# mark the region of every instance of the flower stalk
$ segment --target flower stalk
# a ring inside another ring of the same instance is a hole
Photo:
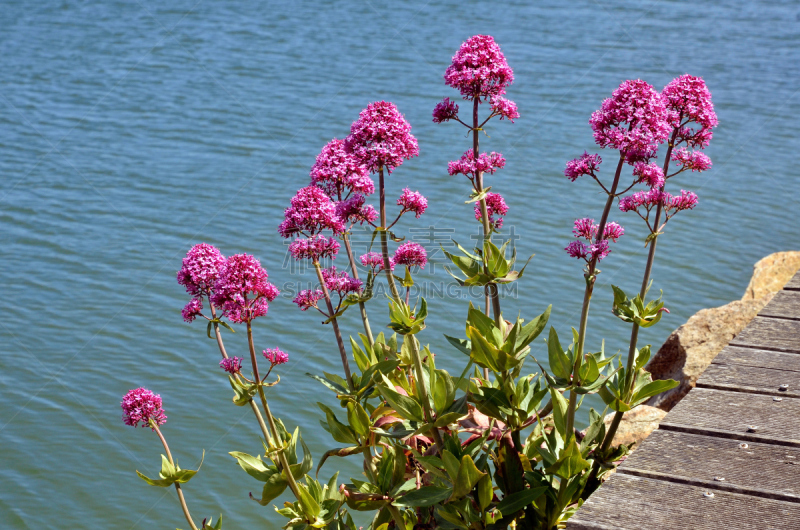
[[[354,390],[354,386],[353,382],[347,354],[335,312],[322,270],[319,261],[315,260],[313,264],[315,268],[321,287],[328,311],[328,315],[335,335],[343,367],[350,392]]]
[[[198,530],[191,516],[185,499],[180,485],[178,482],[174,482],[174,484],[182,510],[185,517],[192,530]],[[149,423],[150,427],[156,432],[164,448],[170,464],[174,467],[175,465],[171,452],[165,438],[159,428],[157,422],[151,420]]]
[[[359,301],[358,305],[359,305],[360,314],[366,335],[370,346],[374,346],[374,340],[366,310],[366,306],[365,302]],[[353,278],[357,280],[359,279],[357,267],[348,234],[346,232],[342,237],[352,272]],[[359,291],[360,294],[363,291]]]

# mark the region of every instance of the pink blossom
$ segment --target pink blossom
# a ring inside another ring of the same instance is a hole
[[[668,210],[674,210],[674,213],[688,209],[692,209],[697,205],[698,199],[696,194],[692,192],[684,190],[681,190],[681,196],[668,196]]]
[[[588,154],[588,152],[583,152],[585,153],[578,158],[567,162],[564,173],[567,178],[573,182],[579,177],[585,175],[590,175],[594,176],[602,160],[599,154]]]
[[[583,259],[589,262],[593,260],[600,260],[606,257],[610,253],[609,241],[616,242],[624,234],[624,230],[622,226],[615,222],[607,222],[604,228],[602,239],[596,241],[599,228],[592,218],[583,218],[575,220],[573,231],[574,236],[585,240],[589,243],[587,244],[579,240],[572,241],[565,249],[570,256],[576,258]]]
[[[262,351],[263,356],[274,366],[279,365],[288,362],[289,358],[288,354],[284,352],[278,348],[269,348]]]
[[[688,151],[686,147],[682,147],[674,151],[673,151],[670,158],[682,166],[682,169],[689,169],[694,172],[695,171],[701,172],[709,169],[712,165],[711,159],[701,151]]]
[[[356,194],[343,201],[336,203],[335,210],[338,217],[347,223],[356,224],[354,223],[362,224],[365,222],[372,223],[377,219],[378,213],[372,205],[365,205],[365,199],[364,195]]]
[[[586,244],[578,240],[572,240],[565,249],[569,256],[580,259],[586,259],[589,253],[589,249]]]
[[[404,265],[409,267],[418,266],[423,269],[427,262],[427,254],[424,248],[420,244],[409,241],[399,246],[396,251],[394,257],[395,264],[400,265]]]
[[[605,239],[591,244],[589,248],[589,261],[594,260],[601,260],[605,258],[610,252],[609,244],[608,240]]]
[[[243,359],[238,357],[228,357],[230,358],[225,358],[220,361],[219,366],[225,371],[231,374],[235,374],[241,370],[242,362]]]
[[[335,205],[324,191],[313,185],[299,189],[290,202],[290,206],[284,210],[285,218],[278,230],[282,237],[287,238],[300,234],[312,236],[324,230],[331,230],[335,233],[341,233],[345,231],[345,224],[336,214]]]
[[[664,185],[665,178],[662,168],[655,163],[636,162],[634,166],[633,175],[638,178],[638,182],[642,182],[653,188],[658,188]]]
[[[676,78],[663,89],[662,94],[667,106],[669,123],[673,128],[677,128],[676,144],[684,141],[691,147],[703,149],[711,141],[713,128],[718,125],[718,121],[711,98],[711,94],[702,78],[686,74]],[[688,122],[693,122],[700,127],[696,129],[685,126]]]
[[[518,111],[517,106],[514,102],[501,96],[496,96],[491,98],[491,107],[494,114],[500,116],[500,120],[508,119],[513,123],[515,119],[519,119],[520,115]]]
[[[310,173],[312,183],[320,187],[334,200],[339,200],[347,196],[351,193],[359,193],[367,196],[375,192],[374,184],[366,167],[351,153],[347,152],[344,140],[334,138],[325,146],[317,157]]]
[[[573,234],[577,237],[581,237],[588,240],[592,240],[594,238],[598,228],[593,219],[587,218],[580,219],[577,219],[574,223]]]
[[[393,103],[381,101],[370,103],[366,109],[362,110],[357,121],[352,124],[350,134],[345,141],[346,148],[372,172],[377,172],[384,166],[389,174],[406,160],[419,155],[418,143],[415,137],[410,134],[411,126]]]
[[[452,59],[452,63],[447,69],[444,76],[446,84],[460,91],[463,97],[468,100],[505,94],[505,88],[514,81],[513,71],[508,65],[502,51],[491,36],[477,35],[470,38],[463,43]]]
[[[433,113],[433,123],[441,123],[449,121],[451,119],[457,119],[459,107],[455,102],[450,100],[450,98],[445,98],[435,106]]]
[[[372,269],[373,273],[377,270],[378,271],[384,270],[384,263],[382,254],[375,252],[369,252],[361,256],[360,255],[360,260],[363,265]],[[390,265],[390,270],[394,270],[395,265],[393,256],[389,259]]]
[[[332,237],[327,237],[322,234],[318,234],[309,238],[298,238],[289,245],[289,253],[297,260],[307,259],[316,262],[326,258],[335,259],[341,246],[336,239]]]
[[[485,200],[489,221],[493,228],[498,229],[502,227],[504,219],[501,216],[505,216],[509,209],[502,196],[496,193],[488,192],[486,195]],[[476,203],[474,210],[476,220],[482,221],[482,214],[481,212],[480,203]],[[496,220],[494,217],[495,214],[499,216]]]
[[[489,154],[485,153],[480,153],[477,160],[474,159],[474,150],[467,150],[459,160],[449,162],[448,169],[448,173],[452,176],[458,174],[462,174],[473,180],[476,176],[478,172],[482,172],[492,174],[505,166],[505,160],[502,154],[494,152]]]
[[[190,323],[194,321],[196,317],[201,315],[201,313],[203,306],[202,298],[193,298],[186,305],[182,310],[182,314],[184,321]]]
[[[616,222],[607,222],[604,231],[604,240],[609,240],[615,243],[624,233],[624,228]]]
[[[412,192],[409,188],[405,188],[397,202],[398,205],[403,207],[403,212],[413,212],[418,219],[427,208],[427,199],[417,191]]]
[[[670,132],[667,109],[661,96],[652,86],[641,80],[629,80],[622,83],[591,117],[590,124],[593,130],[596,143],[602,147],[611,147],[625,153],[634,153],[638,155],[630,162],[653,156],[659,145],[666,140]]]
[[[319,290],[301,290],[293,301],[303,312],[311,308],[316,308],[318,301],[324,297],[323,291]]]
[[[667,214],[668,218],[680,211],[694,208],[698,201],[696,194],[689,191],[681,190],[681,196],[675,196],[657,189],[647,191],[641,191],[622,198],[619,205],[620,210],[624,212],[637,211],[642,207],[645,211],[649,211],[654,207],[661,205]]]
[[[185,286],[187,292],[193,296],[198,297],[209,294],[218,277],[219,269],[225,261],[225,258],[216,247],[205,243],[194,245],[183,259],[181,268],[177,275],[178,284]]]
[[[267,272],[261,265],[258,259],[248,254],[238,254],[228,258],[220,271],[219,278],[215,284],[211,301],[217,306],[223,308],[226,318],[235,323],[244,323],[249,322],[258,317],[266,315],[268,310],[268,303],[274,300],[279,294],[279,289],[269,282]]]
[[[322,274],[325,284],[329,291],[338,293],[341,297],[349,293],[359,291],[363,283],[361,280],[352,277],[345,271],[337,271],[336,266],[332,266],[322,270]]]
[[[151,426],[152,430],[156,429],[150,425],[151,420],[157,426],[163,425],[167,419],[162,407],[162,400],[160,396],[145,388],[137,388],[126,393],[122,400],[121,405],[123,412],[123,420],[126,425],[138,427],[140,422],[145,426]]]

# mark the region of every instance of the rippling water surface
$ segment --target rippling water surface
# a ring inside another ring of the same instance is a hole
[[[5,1],[0,16],[0,274],[6,310],[0,322],[0,519],[11,528],[145,528],[183,525],[173,492],[147,487],[133,472],[157,473],[161,448],[154,434],[121,425],[119,399],[129,388],[144,385],[162,394],[169,417],[165,431],[183,467],[192,467],[206,449],[203,471],[185,490],[197,518],[224,513],[231,528],[278,527],[279,516],[246,498],[259,484],[236,468],[229,450],[258,451],[260,444],[248,411],[229,405],[231,391],[216,365],[218,355],[201,324],[183,324],[179,310],[187,298],[174,280],[182,256],[192,244],[206,240],[227,253],[248,252],[260,257],[276,284],[310,280],[292,273],[276,228],[291,194],[308,181],[308,170],[321,146],[334,136],[343,137],[360,109],[378,98],[394,101],[412,124],[422,153],[388,178],[390,197],[407,185],[428,195],[431,207],[419,221],[403,222],[400,232],[433,226],[435,235],[467,240],[474,225],[464,182],[447,176],[446,164],[470,144],[459,125],[433,125],[429,112],[442,96],[454,96],[441,77],[459,43],[476,32],[495,35],[517,76],[508,93],[523,113],[517,123],[493,122],[481,146],[505,153],[508,165],[488,182],[507,196],[520,254],[536,253],[516,298],[504,300],[505,313],[531,317],[553,303],[552,323],[564,334],[577,322],[582,293],[581,267],[563,253],[575,216],[600,216],[602,199],[587,181],[571,184],[561,175],[565,160],[594,148],[587,117],[623,79],[642,77],[659,88],[683,72],[703,76],[712,90],[721,123],[708,150],[714,170],[680,177],[679,185],[697,191],[701,202],[696,211],[678,217],[659,244],[654,287],[663,288],[671,313],[659,326],[643,331],[643,340],[657,344],[694,312],[741,297],[754,262],[770,252],[797,248],[800,49],[797,5],[779,2],[529,2],[344,2],[330,3]],[[279,345],[292,354],[280,385],[269,394],[275,411],[290,425],[299,425],[316,456],[333,445],[319,426],[316,400],[333,401],[305,372],[337,371],[337,355],[330,331],[282,297],[255,328],[259,347]],[[635,291],[644,265],[643,231],[633,218],[614,214],[628,232],[603,264],[590,327],[590,348],[625,349],[628,328],[610,314],[610,282]],[[432,324],[423,335],[445,367],[455,369],[462,360],[443,340],[442,333],[461,335],[467,299],[431,297]],[[419,276],[428,283],[448,281],[440,266]],[[343,319],[346,333],[360,331],[354,310]],[[244,351],[243,332],[227,338],[233,353]],[[382,322],[382,301],[372,303],[373,322]]]

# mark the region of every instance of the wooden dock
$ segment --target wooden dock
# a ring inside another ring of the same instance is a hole
[[[617,472],[591,496],[567,525],[568,530],[639,530],[714,529],[737,530],[800,529],[800,271],[718,356],[700,378],[695,388],[669,412],[660,425],[620,467]]]

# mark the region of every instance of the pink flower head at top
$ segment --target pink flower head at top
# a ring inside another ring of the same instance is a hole
[[[219,269],[225,263],[225,258],[216,247],[205,243],[201,243],[192,247],[182,261],[182,266],[177,275],[177,282],[186,288],[186,291],[194,297],[208,296],[219,275]]]
[[[713,128],[718,125],[718,121],[711,98],[711,94],[702,78],[686,74],[676,78],[665,87],[662,92],[668,111],[668,118],[670,126],[678,129],[675,145],[685,141],[688,146],[701,149],[707,146],[712,138]],[[700,128],[691,128],[686,126],[690,123],[696,123]]]
[[[482,172],[492,174],[505,166],[505,160],[502,154],[494,152],[489,154],[485,153],[480,153],[476,162],[474,156],[474,152],[470,149],[465,152],[459,160],[449,162],[448,167],[448,171],[449,175],[453,176],[457,174],[462,174],[471,180],[474,180],[478,172]]]
[[[300,189],[290,201],[290,206],[283,211],[285,218],[278,230],[282,237],[287,238],[297,235],[313,236],[324,230],[331,230],[337,234],[345,231],[345,224],[336,213],[334,204],[326,193],[318,187],[311,185]]]
[[[341,246],[336,239],[332,237],[327,237],[322,234],[318,234],[309,238],[298,238],[289,245],[289,253],[297,260],[307,259],[316,262],[326,258],[335,259]]]
[[[338,293],[341,297],[349,293],[359,291],[363,283],[361,280],[353,278],[345,271],[337,271],[336,267],[334,266],[322,270],[322,274],[325,284],[329,291]]]
[[[317,308],[317,302],[325,296],[322,290],[301,290],[293,300],[293,301],[303,312],[311,308]]]
[[[233,323],[247,323],[258,317],[266,315],[268,310],[268,303],[274,300],[279,294],[279,289],[269,282],[267,272],[261,265],[258,259],[248,254],[237,254],[228,258],[220,271],[220,275],[214,287],[214,292],[211,302],[224,309],[226,317]]]
[[[502,196],[498,193],[488,192],[485,197],[485,201],[490,224],[492,225],[493,229],[498,229],[502,227],[504,219],[501,217],[505,216],[509,209]],[[475,206],[474,210],[476,220],[481,221],[482,217],[479,201]],[[494,215],[498,215],[498,219],[495,219]]]
[[[491,106],[493,114],[500,117],[500,120],[508,119],[512,122],[520,117],[517,106],[514,102],[501,96],[496,96],[491,98]]]
[[[378,213],[372,205],[365,204],[365,196],[360,194],[356,194],[344,200],[336,203],[335,210],[338,217],[347,223],[354,224],[372,223],[378,218]]]
[[[446,122],[452,119],[457,119],[459,107],[455,102],[450,100],[450,98],[445,98],[435,106],[433,113],[433,123],[441,123]]]
[[[423,269],[427,262],[427,253],[422,245],[409,241],[399,246],[394,255],[394,263],[398,265],[404,265],[408,267],[418,266]]]
[[[233,357],[225,358],[220,361],[219,366],[226,372],[231,374],[235,374],[241,370],[242,362],[242,358],[237,357]]]
[[[156,426],[163,425],[167,419],[162,407],[162,400],[160,396],[145,388],[137,388],[126,393],[122,400],[121,405],[123,412],[123,420],[126,425],[138,427],[140,422],[145,426],[151,426],[152,430],[156,428],[151,424],[151,420]]]
[[[611,97],[604,100],[600,108],[592,114],[589,122],[593,130],[596,143],[602,147],[611,147],[622,152],[629,163],[642,160],[654,156],[658,146],[666,140],[670,132],[670,127],[667,121],[668,113],[662,97],[652,86],[641,80],[629,80],[622,83],[613,93]]]
[[[184,321],[190,323],[194,321],[196,317],[202,315],[201,310],[202,312],[203,305],[202,298],[192,298],[182,310],[182,314]]]
[[[274,366],[279,365],[288,362],[289,358],[288,354],[284,352],[278,348],[269,348],[262,351],[263,356]]]
[[[633,175],[637,178],[638,182],[644,183],[652,188],[659,188],[664,185],[665,177],[662,169],[658,164],[654,163],[637,162],[634,166]]]
[[[565,250],[572,257],[584,260],[588,262],[595,260],[601,260],[607,256],[610,252],[609,242],[615,242],[624,234],[624,230],[622,226],[615,222],[607,222],[604,228],[603,234],[603,238],[597,241],[597,234],[599,229],[599,225],[595,224],[594,220],[589,218],[575,220],[573,231],[574,236],[578,239],[569,243]],[[586,242],[579,240],[583,238]]]
[[[416,138],[410,134],[411,126],[393,103],[382,101],[370,103],[359,115],[359,119],[352,124],[350,134],[345,141],[346,148],[371,172],[378,172],[383,166],[390,173],[405,161],[420,154]]]
[[[564,174],[569,180],[574,182],[579,176],[587,175],[596,176],[595,172],[597,171],[602,160],[599,154],[589,154],[587,151],[578,158],[567,162]]]
[[[373,274],[377,271],[384,271],[384,263],[382,254],[375,252],[369,252],[359,257],[362,265],[371,269]],[[390,270],[394,270],[395,265],[393,256],[389,261],[390,263]]]
[[[416,191],[412,191],[408,188],[405,187],[400,197],[397,201],[397,205],[402,206],[402,212],[413,212],[418,219],[423,214],[426,209],[428,204],[427,200],[423,195]]]
[[[674,151],[673,151],[670,158],[681,166],[681,171],[686,170],[701,172],[710,169],[712,165],[711,159],[701,151],[688,151],[686,147],[682,147]]]
[[[509,66],[500,48],[491,36],[477,35],[470,38],[463,43],[452,59],[452,63],[445,72],[444,78],[447,85],[459,90],[464,99],[470,100],[503,95],[506,87],[510,85],[514,79],[513,71]]]
[[[312,183],[321,188],[334,200],[341,200],[346,198],[352,193],[367,195],[374,193],[374,184],[366,167],[351,153],[347,152],[344,140],[334,139],[325,145],[317,157],[310,173]]]

